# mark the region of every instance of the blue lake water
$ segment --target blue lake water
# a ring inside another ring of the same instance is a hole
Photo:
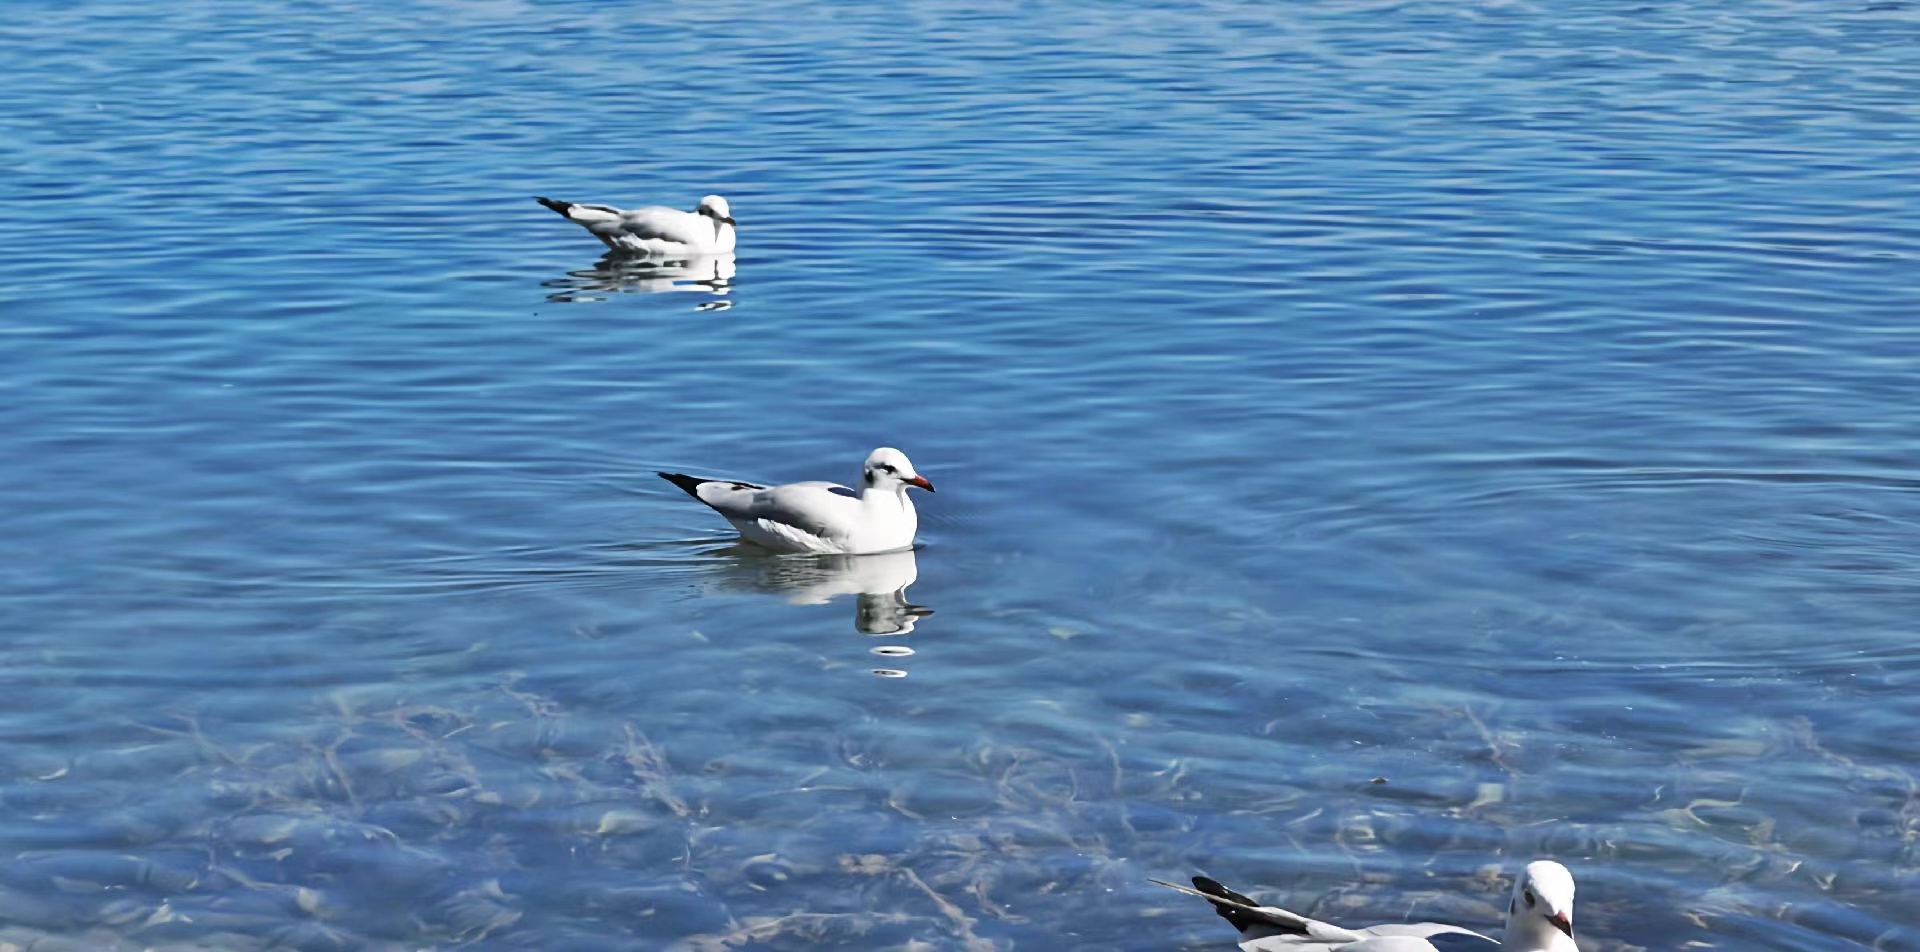
[[[1538,855],[1574,868],[1583,950],[1920,948],[1920,7],[1905,2],[1165,4],[625,5],[397,2],[6,5],[0,24],[0,232],[0,857],[0,947],[32,949],[1225,950],[1232,933],[1200,903],[1146,883],[1204,872],[1301,910],[1354,923],[1421,915],[1497,930],[1507,872]],[[652,471],[845,482],[880,444],[899,445],[933,481],[916,554],[839,563],[759,557]],[[710,191],[731,199],[741,244],[730,274],[623,269],[531,197],[688,207]]]

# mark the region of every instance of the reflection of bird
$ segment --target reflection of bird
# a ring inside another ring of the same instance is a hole
[[[855,597],[855,628],[860,632],[877,635],[910,633],[919,619],[934,612],[908,601],[906,589],[917,580],[916,553],[909,548],[900,551],[856,556],[842,555],[807,558],[784,557],[735,560],[727,570],[735,584],[785,596],[790,603],[806,605],[826,604],[848,594]]]
[[[908,602],[903,591],[888,593],[862,593],[856,597],[855,629],[863,633],[875,635],[891,635],[912,633],[919,618],[934,614],[931,609]]]
[[[604,299],[600,296],[612,292],[664,293],[669,292],[697,292],[719,297],[731,292],[736,271],[736,260],[732,254],[701,255],[683,258],[650,255],[643,258],[611,251],[598,261],[593,268],[568,272],[565,277],[543,282],[543,286],[554,289],[548,299],[558,302]]]
[[[1242,952],[1578,952],[1572,933],[1573,876],[1557,862],[1542,860],[1528,864],[1515,883],[1503,942],[1457,927],[1433,923],[1389,924],[1350,930],[1271,906],[1263,906],[1209,878],[1193,877],[1197,890],[1153,880],[1158,884],[1207,899],[1218,914],[1240,931]]]
[[[735,223],[726,200],[717,194],[702,197],[694,212],[686,212],[661,206],[650,206],[627,210],[605,205],[574,203],[536,197],[541,204],[584,227],[615,251],[650,255],[671,256],[729,253],[735,249]]]
[[[861,491],[827,482],[802,482],[773,487],[726,479],[707,479],[662,471],[659,475],[725,516],[747,540],[776,551],[830,554],[858,554],[883,552],[911,548],[917,528],[917,513],[906,492],[910,486],[933,491],[933,484],[917,474],[908,458],[897,449],[883,447],[873,451],[864,464]]]

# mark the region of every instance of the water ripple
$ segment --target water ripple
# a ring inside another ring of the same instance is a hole
[[[1642,6],[1375,2],[1283,11],[1220,0],[1141,8],[930,4],[816,15],[732,0],[630,16],[596,7],[418,1],[353,11],[226,1],[175,9],[97,0],[0,24],[11,106],[0,118],[7,372],[0,380],[4,661],[0,946],[260,948],[1217,948],[1218,920],[1143,881],[1203,870],[1336,917],[1435,915],[1495,927],[1503,863],[1551,852],[1579,870],[1584,948],[1916,948],[1913,772],[1918,416],[1911,43],[1920,14],[1908,3]],[[878,444],[904,446],[939,484],[908,565],[766,560],[735,548],[723,523],[650,475],[659,468],[840,481]],[[594,260],[600,249],[527,199],[538,192],[680,205],[725,193],[741,219],[741,258],[724,266]]]

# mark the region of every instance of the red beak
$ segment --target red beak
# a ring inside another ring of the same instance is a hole
[[[935,492],[933,484],[924,477],[917,475],[909,479],[904,480],[907,484],[924,489],[929,492]]]
[[[1548,921],[1557,928],[1569,937],[1573,937],[1573,929],[1569,914],[1563,913],[1549,916]]]

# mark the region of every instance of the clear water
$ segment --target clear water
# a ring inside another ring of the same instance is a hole
[[[948,4],[101,3],[7,5],[1,22],[0,279],[0,943],[11,949],[1224,949],[1231,935],[1201,904],[1144,882],[1204,871],[1301,909],[1354,922],[1423,915],[1497,929],[1503,869],[1550,854],[1577,872],[1583,949],[1920,949],[1920,271],[1920,11],[1908,2],[1744,3]],[[776,480],[849,477],[874,445],[900,445],[935,482],[916,556],[875,565],[756,558],[654,469]],[[687,206],[709,191],[733,200],[742,249],[732,276],[623,271],[530,196]]]

